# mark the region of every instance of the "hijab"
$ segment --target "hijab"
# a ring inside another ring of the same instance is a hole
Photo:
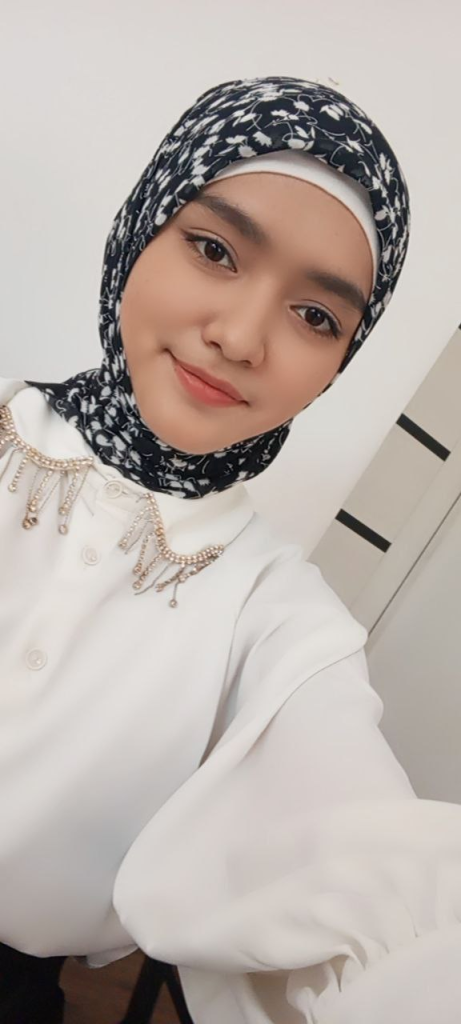
[[[409,199],[406,183],[393,151],[379,129],[361,109],[338,92],[320,84],[287,77],[268,77],[228,82],[206,91],[179,119],[162,142],[114,219],[105,247],[100,295],[99,328],[103,357],[99,368],[84,371],[59,384],[29,383],[43,391],[48,402],[58,414],[74,425],[100,460],[147,489],[189,498],[198,498],[255,477],[273,461],[288,436],[291,420],[265,433],[211,453],[196,455],[175,449],[155,435],[141,417],[136,402],[124,352],[120,326],[120,306],[125,284],[136,259],[169,219],[202,188],[239,161],[285,151],[309,154],[367,190],[377,238],[374,286],[364,315],[339,369],[341,374],[365,341],[385,309],[396,286],[407,251],[409,231]]]

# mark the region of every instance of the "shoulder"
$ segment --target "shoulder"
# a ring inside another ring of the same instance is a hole
[[[230,651],[221,710],[212,742],[230,727],[237,729],[249,719],[269,721],[292,695],[309,680],[335,665],[342,682],[351,675],[362,684],[367,681],[367,669],[364,651],[368,634],[364,626],[356,620],[341,599],[325,580],[318,566],[306,560],[302,547],[282,541],[264,520],[255,515],[239,539],[241,557],[235,560],[234,572],[244,574],[245,556],[248,579],[245,596],[236,622]]]
[[[0,376],[0,405],[4,405],[8,403],[21,391],[28,388],[28,386],[25,381],[11,378],[7,378]]]
[[[318,566],[307,560],[301,546],[284,541],[259,515],[255,515],[244,532],[241,548],[243,556],[245,545],[248,562],[252,564],[251,581],[241,608],[236,627],[232,660],[234,669],[249,659],[255,666],[264,664],[265,668],[286,656],[291,668],[297,663],[304,667],[330,664],[364,648],[368,637],[366,628],[357,621],[342,600],[325,580]]]
[[[83,437],[73,424],[57,413],[48,402],[43,391],[24,381],[0,377],[0,405],[8,405],[14,420],[15,429],[22,439],[44,454],[53,458],[78,458],[91,453]]]
[[[302,616],[316,612],[316,617],[323,610],[355,621],[346,605],[326,581],[319,567],[307,559],[301,546],[280,535],[262,516],[255,512],[241,539],[240,554],[252,566],[252,584],[246,599],[245,606],[262,607],[266,618],[270,611],[278,618],[289,618],[298,611]]]

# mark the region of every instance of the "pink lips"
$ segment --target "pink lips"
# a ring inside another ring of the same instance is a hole
[[[228,406],[237,404],[245,401],[239,393],[227,382],[214,377],[197,367],[181,362],[173,357],[173,362],[176,375],[187,392],[193,397],[211,406]]]

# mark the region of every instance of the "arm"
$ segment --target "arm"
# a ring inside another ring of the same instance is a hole
[[[179,964],[186,997],[196,1024],[316,1024],[436,1024],[459,1024],[461,993],[461,807],[417,799],[407,777],[378,728],[383,703],[369,685],[364,655],[361,651],[316,674],[294,692],[249,747],[240,735],[222,744],[137,840],[121,868],[115,891],[115,905],[125,926],[149,955]]]

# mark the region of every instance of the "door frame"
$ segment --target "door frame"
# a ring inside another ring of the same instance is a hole
[[[461,496],[461,439],[454,448],[411,515],[394,540],[389,550],[382,559],[366,585],[350,607],[352,613],[367,629],[370,635],[426,550]]]

